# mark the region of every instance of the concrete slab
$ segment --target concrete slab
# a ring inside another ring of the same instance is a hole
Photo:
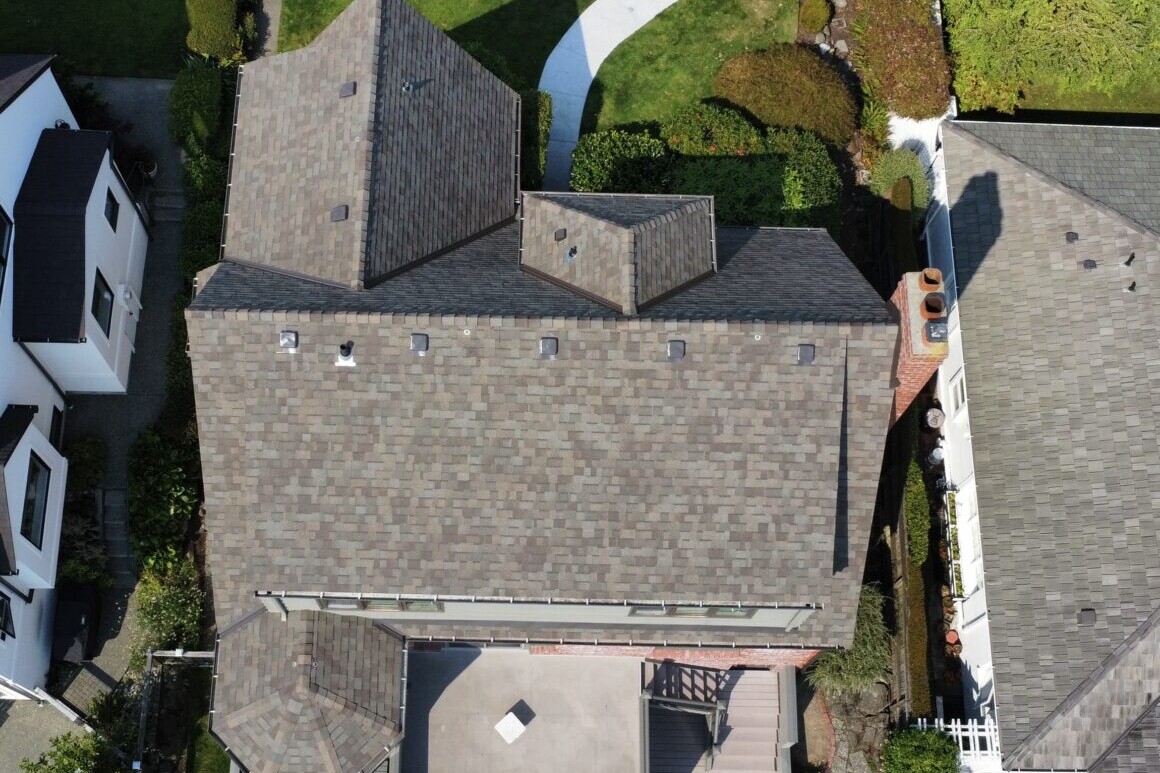
[[[553,117],[548,147],[544,186],[545,190],[568,190],[572,151],[578,139],[582,115],[590,86],[600,66],[616,47],[677,0],[595,0],[572,25],[548,57],[539,84],[539,89],[551,93],[553,103]]]
[[[35,759],[51,748],[50,738],[72,732],[84,732],[47,703],[38,705],[35,701],[0,701],[0,773],[20,773],[20,761],[26,759]]]
[[[532,655],[521,649],[496,648],[484,649],[455,647],[437,653],[412,652],[409,657],[408,699],[402,760],[404,773],[417,773],[470,770],[481,773],[521,770],[548,770],[587,773],[640,770],[642,751],[642,728],[640,686],[640,658]],[[526,730],[509,745],[496,731],[496,724],[512,709],[526,721]]]

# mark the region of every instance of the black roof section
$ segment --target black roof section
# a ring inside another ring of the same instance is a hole
[[[14,219],[17,224],[14,247],[13,314],[13,335],[16,340],[31,342],[73,342],[84,340],[86,315],[85,228],[86,209],[106,152],[111,149],[111,132],[62,129],[44,129],[16,201]]]
[[[20,441],[31,424],[37,411],[37,407],[28,405],[9,405],[0,416],[0,575],[11,575],[16,573],[16,560],[13,539],[13,522],[5,490],[5,468],[16,446]]]
[[[378,312],[519,317],[571,317],[589,319],[618,319],[619,312],[522,271],[518,265],[519,225],[512,223],[479,237],[446,254],[420,264],[371,289],[355,291],[228,261],[221,264],[211,280],[199,291],[191,309],[223,309]],[[823,229],[721,228],[717,230],[719,272],[699,284],[651,306],[635,316],[641,319],[890,323],[883,299],[871,288]]]
[[[48,68],[54,58],[50,55],[32,54],[0,54],[0,113],[10,104]]]

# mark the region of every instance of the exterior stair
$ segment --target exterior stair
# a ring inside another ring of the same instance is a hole
[[[713,758],[712,769],[715,773],[767,773],[778,770],[779,695],[778,672],[766,670],[726,671],[721,696],[727,707],[721,731],[720,747]]]

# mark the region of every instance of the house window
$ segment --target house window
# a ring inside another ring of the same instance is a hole
[[[960,375],[952,384],[952,401],[953,415],[957,415],[966,404],[967,400],[965,385],[965,379]]]
[[[62,452],[63,448],[63,427],[64,415],[62,410],[54,406],[53,409],[49,436],[49,440],[52,445],[58,452]]]
[[[33,452],[30,456],[28,477],[21,524],[21,535],[39,549],[42,545],[43,534],[47,507],[50,473],[48,466]]]
[[[120,204],[114,195],[111,189],[107,189],[105,208],[105,217],[114,231],[116,232]]]
[[[110,332],[113,307],[113,292],[98,268],[96,275],[91,310],[92,315],[108,338]]]
[[[362,600],[366,611],[389,612],[443,612],[442,602],[431,600],[403,600],[370,598]]]
[[[0,300],[2,297],[5,275],[12,240],[13,226],[13,222],[2,208],[0,208]]]
[[[0,642],[9,637],[15,637],[14,626],[11,611],[11,603],[9,597],[0,592]]]

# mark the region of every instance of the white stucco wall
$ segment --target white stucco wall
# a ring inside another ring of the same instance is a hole
[[[122,393],[127,390],[130,364],[137,321],[148,238],[144,225],[132,201],[113,168],[110,155],[106,153],[87,206],[85,227],[86,281],[84,313],[86,342],[80,343],[30,343],[29,348],[66,391],[83,393]],[[114,294],[114,303],[109,335],[105,333],[90,312],[98,268]],[[105,216],[106,194],[111,191],[120,205],[115,231]]]

